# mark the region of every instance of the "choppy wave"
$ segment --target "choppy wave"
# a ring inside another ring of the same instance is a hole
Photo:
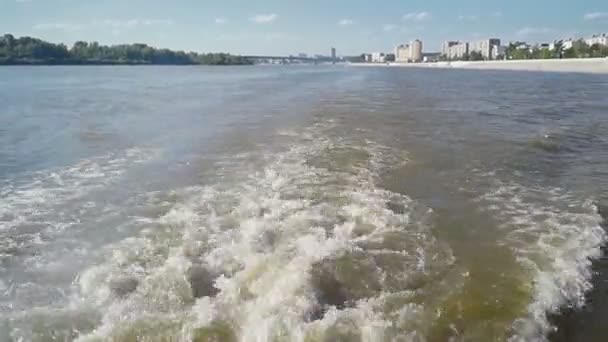
[[[339,137],[329,132],[334,126],[331,121],[298,131],[280,131],[278,139],[288,144],[280,153],[252,152],[222,157],[217,163],[215,183],[146,195],[148,208],[137,209],[129,224],[143,227],[141,233],[106,248],[101,263],[86,269],[75,281],[69,305],[62,308],[34,308],[15,314],[0,324],[9,338],[26,340],[139,341],[377,341],[475,340],[490,335],[499,340],[543,340],[552,327],[547,316],[566,306],[581,306],[590,287],[591,259],[597,257],[606,238],[595,206],[559,189],[544,189],[499,182],[495,174],[479,175],[495,190],[478,197],[475,204],[498,224],[495,246],[509,250],[517,261],[517,278],[522,284],[497,302],[517,293],[525,299],[524,309],[501,314],[500,323],[493,324],[495,311],[482,311],[489,306],[471,305],[475,322],[464,322],[462,306],[476,295],[474,283],[480,281],[456,255],[447,241],[435,235],[436,212],[407,196],[379,186],[381,174],[408,163],[408,154],[359,137]],[[80,177],[78,187],[63,189],[66,200],[99,183]],[[113,175],[111,166],[98,174]],[[15,190],[9,198],[20,199]],[[482,283],[490,286],[497,278]],[[0,283],[0,291],[10,286]]]
[[[507,235],[501,243],[510,248],[523,268],[530,274],[529,281],[521,285],[530,289],[533,296],[528,307],[528,315],[514,321],[511,341],[531,340],[544,340],[549,332],[554,328],[549,320],[549,315],[558,313],[563,309],[568,307],[581,308],[585,303],[585,293],[591,289],[592,270],[591,266],[592,260],[601,256],[601,248],[607,241],[606,233],[601,225],[602,219],[598,213],[598,209],[591,200],[582,200],[560,189],[545,189],[525,187],[514,183],[508,184],[496,182],[496,190],[481,197],[480,200],[500,223],[500,227]]]
[[[405,156],[368,141],[350,141],[328,138],[315,132],[322,129],[318,126],[301,134],[286,152],[266,157],[269,161],[261,171],[248,169],[247,156],[233,157],[222,168],[230,168],[229,177],[215,185],[185,189],[176,194],[183,199],[138,237],[130,238],[109,250],[107,262],[87,270],[79,279],[83,301],[94,305],[103,315],[97,327],[91,332],[80,337],[81,341],[108,340],[128,340],[136,336],[141,340],[154,340],[160,335],[172,340],[237,340],[246,341],[287,340],[301,341],[346,339],[381,340],[409,331],[412,337],[421,336],[425,318],[434,315],[415,299],[419,291],[449,271],[454,259],[449,249],[433,237],[428,220],[433,213],[405,196],[378,187],[374,179],[383,168],[407,161]]]
[[[15,256],[30,254],[34,256],[39,253],[35,250],[47,242],[52,241],[53,237],[69,230],[80,223],[84,215],[96,206],[96,203],[86,198],[92,191],[103,188],[121,178],[129,167],[149,160],[155,156],[158,152],[134,148],[118,153],[112,153],[94,158],[84,160],[67,167],[41,171],[22,177],[23,181],[11,180],[0,183],[0,271],[3,262]]]
[[[126,170],[127,165],[146,161],[153,157],[155,152],[133,148],[120,153],[113,153],[89,159],[85,159],[74,165],[61,169],[46,170],[33,173],[27,177],[27,182],[7,181],[0,184],[0,231],[8,230],[30,218],[43,216],[49,213],[51,206],[56,206],[81,197],[90,191],[104,186],[120,177]]]

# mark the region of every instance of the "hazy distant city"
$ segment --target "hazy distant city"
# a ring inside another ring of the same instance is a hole
[[[524,41],[512,41],[505,43],[499,38],[491,38],[467,41],[461,40],[447,40],[442,43],[440,51],[424,51],[424,42],[418,39],[395,46],[391,51],[375,51],[365,52],[357,56],[341,56],[333,46],[327,56],[318,54],[312,55],[301,53],[296,56],[280,57],[256,57],[256,63],[280,64],[293,63],[386,63],[428,63],[444,61],[481,61],[570,58],[593,58],[608,57],[608,33],[601,33],[586,37],[558,39],[551,42],[540,42],[532,43]]]

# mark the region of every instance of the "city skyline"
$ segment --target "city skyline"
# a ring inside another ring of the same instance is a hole
[[[271,54],[286,55],[302,53],[327,55],[330,47],[335,47],[340,55],[355,55],[367,51],[390,51],[396,46],[417,39],[424,41],[426,51],[439,51],[444,40],[473,40],[498,36],[504,42],[519,40],[534,42],[549,42],[557,39],[587,36],[608,31],[608,2],[592,0],[582,4],[570,0],[555,7],[552,1],[540,0],[533,4],[520,0],[509,2],[487,1],[480,5],[476,1],[464,0],[457,3],[433,0],[403,4],[395,0],[386,0],[380,7],[369,1],[335,1],[330,4],[315,0],[304,3],[286,3],[281,1],[249,2],[232,0],[219,3],[201,3],[191,0],[150,2],[141,0],[122,1],[111,0],[101,3],[73,0],[0,0],[3,9],[0,13],[3,33],[34,36],[50,41],[71,44],[77,40],[98,41],[103,44],[133,43],[139,42],[170,49],[203,52],[226,52],[249,55]]]

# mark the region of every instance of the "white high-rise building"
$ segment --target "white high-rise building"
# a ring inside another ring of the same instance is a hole
[[[500,46],[500,39],[485,39],[469,43],[469,54],[476,52],[480,53],[483,58],[488,60],[492,58],[492,52],[495,46]]]
[[[465,42],[460,42],[456,44],[449,47],[446,56],[449,60],[456,60],[460,59],[469,54],[469,43]]]
[[[608,36],[605,34],[601,34],[603,35],[597,35],[592,37],[585,40],[585,43],[590,46],[597,44],[601,45],[608,46]]]
[[[372,63],[385,63],[386,61],[386,54],[382,52],[373,52],[372,55]]]
[[[410,54],[410,46],[406,44],[398,45],[395,49],[395,62],[400,63],[407,63],[409,62]]]
[[[446,41],[442,44],[441,53],[442,55],[448,57],[450,54],[450,49],[454,46],[460,44],[460,42],[458,41]]]
[[[395,61],[398,63],[405,63],[418,62],[422,61],[422,43],[420,40],[416,40],[408,44],[404,44],[400,45],[395,48]]]
[[[506,55],[506,47],[504,46],[496,45],[494,46],[493,46],[491,54],[491,59],[495,60],[504,59]]]
[[[414,40],[414,41],[410,43],[410,55],[409,57],[411,62],[418,62],[422,61],[422,41],[418,40]]]
[[[455,60],[463,58],[465,56],[475,52],[479,53],[483,58],[488,60],[493,59],[500,55],[500,39],[487,39],[471,42],[447,41],[442,44],[442,55],[451,60]]]

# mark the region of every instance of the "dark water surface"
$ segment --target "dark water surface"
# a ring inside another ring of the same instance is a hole
[[[546,341],[604,341],[608,328],[603,322],[608,310],[608,273],[601,249],[607,239],[603,226],[608,200],[608,77],[599,75],[385,68],[319,67],[0,67],[0,341]]]

